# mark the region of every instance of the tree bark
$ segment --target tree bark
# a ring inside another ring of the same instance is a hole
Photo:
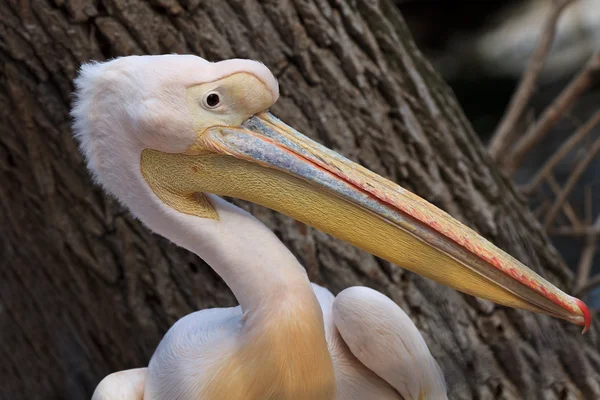
[[[132,54],[194,53],[210,60],[238,57],[262,60],[279,78],[282,96],[271,112],[309,136],[411,190],[454,215],[568,292],[571,288],[572,276],[510,183],[497,172],[450,91],[415,46],[398,11],[390,0],[150,0],[0,0],[0,252],[0,399],[86,399],[102,377],[114,371],[146,365],[163,334],[179,318],[199,308],[235,305],[235,298],[215,273],[199,258],[150,233],[92,183],[71,135],[69,113],[73,79],[81,62]],[[600,336],[597,322],[584,337],[579,328],[544,316],[509,309],[467,296],[395,267],[317,231],[261,207],[235,201],[273,229],[307,269],[312,280],[337,292],[351,285],[367,285],[388,294],[412,317],[443,369],[452,399],[600,399]]]

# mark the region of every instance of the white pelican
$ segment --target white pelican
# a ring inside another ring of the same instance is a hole
[[[383,294],[364,287],[348,288],[335,297],[327,290],[310,284],[304,269],[272,232],[250,215],[217,196],[231,196],[267,206],[415,272],[462,291],[497,303],[552,315],[588,327],[591,317],[584,303],[564,293],[465,226],[417,196],[308,139],[265,111],[279,98],[278,83],[269,70],[259,62],[237,59],[212,63],[193,55],[123,57],[109,62],[83,65],[76,83],[76,102],[73,110],[74,130],[94,178],[152,230],[200,256],[222,277],[239,301],[240,307],[198,311],[179,320],[163,338],[147,368],[111,374],[98,385],[93,399],[297,399],[446,399],[444,379],[420,334],[405,313]]]

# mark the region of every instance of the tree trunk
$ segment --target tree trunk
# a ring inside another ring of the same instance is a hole
[[[69,112],[73,78],[81,62],[131,54],[194,53],[212,61],[236,57],[262,60],[279,78],[282,96],[271,112],[309,136],[415,192],[472,227],[568,292],[572,276],[508,181],[498,174],[447,86],[416,49],[402,19],[390,0],[180,0],[33,0],[29,1],[1,0],[0,5],[0,238],[0,399],[86,399],[102,377],[114,371],[146,365],[163,334],[179,318],[199,308],[235,305],[235,298],[215,273],[198,258],[149,232],[91,182],[71,134]],[[317,231],[260,207],[236,201],[273,229],[306,267],[312,280],[337,292],[351,285],[367,285],[388,294],[413,318],[443,369],[452,399],[600,399],[600,340],[598,323],[583,337],[579,328],[544,316],[509,309],[467,296],[395,267]]]

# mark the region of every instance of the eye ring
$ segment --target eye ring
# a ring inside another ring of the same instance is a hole
[[[221,100],[220,95],[216,92],[212,91],[214,92],[210,92],[204,96],[203,100],[203,104],[205,108],[209,109],[213,109],[217,107],[221,104]]]

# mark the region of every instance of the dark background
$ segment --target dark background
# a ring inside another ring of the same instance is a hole
[[[395,2],[403,14],[418,46],[442,74],[453,90],[475,130],[486,144],[500,120],[520,77],[517,71],[491,65],[491,61],[480,57],[473,49],[484,34],[488,33],[509,22],[525,12],[531,13],[532,8],[523,7],[527,3],[542,10],[544,1],[416,1],[406,0]],[[576,104],[527,158],[514,178],[517,184],[526,183],[540,166],[559,148],[566,138],[593,113],[598,110],[600,103],[600,94],[597,83]],[[585,62],[585,58],[566,58],[560,66],[544,73],[530,105],[532,115],[539,115],[555,98]],[[593,14],[598,24],[577,27],[575,34],[558,32],[552,52],[556,55],[561,51],[579,49],[577,53],[589,57],[600,45],[600,15],[596,16],[600,7],[600,2],[585,1],[579,12]],[[581,178],[569,197],[569,202],[580,217],[584,215],[584,187],[590,187],[592,192],[592,216],[600,214],[600,157],[596,157]],[[584,239],[550,235],[553,242],[569,266],[575,271],[584,245]],[[544,12],[540,12],[535,24],[517,26],[523,30],[532,32],[524,43],[512,43],[507,39],[507,45],[525,54],[530,46],[535,44],[542,27]],[[557,166],[555,176],[559,183],[564,183],[573,169],[573,164],[582,156],[581,147]],[[596,308],[600,308],[600,287],[588,293],[585,300]],[[546,187],[542,192],[529,199],[530,207],[535,208],[544,198],[552,196]],[[592,275],[600,273],[600,256],[595,256]],[[600,129],[595,128],[584,143],[589,143],[600,134]],[[528,59],[523,58],[523,67]]]

